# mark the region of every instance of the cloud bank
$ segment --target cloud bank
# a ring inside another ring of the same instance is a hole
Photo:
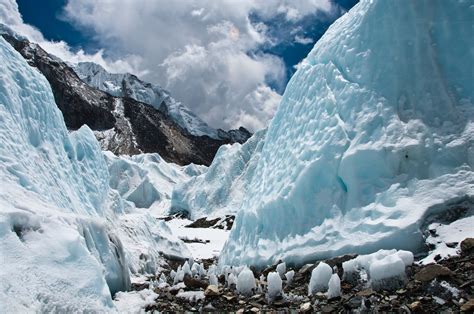
[[[65,42],[52,42],[45,40],[38,30],[24,23],[14,0],[0,0],[0,19],[20,33],[37,42],[48,51],[69,62],[92,61],[98,63],[111,72],[131,72],[146,80],[168,89],[177,100],[181,101],[212,126],[226,129],[244,126],[253,131],[265,127],[274,114],[281,97],[274,88],[283,87],[286,78],[284,61],[272,54],[263,52],[261,47],[272,45],[267,24],[251,21],[250,16],[256,14],[267,19],[281,15],[287,20],[293,22],[318,12],[330,12],[334,9],[330,0],[268,0],[264,1],[250,0],[193,0],[179,1],[157,0],[69,0],[64,8],[63,17],[79,29],[94,34],[93,41],[103,49],[94,54],[88,54],[83,51],[72,51]],[[310,42],[306,37],[297,34],[294,38],[298,41]]]

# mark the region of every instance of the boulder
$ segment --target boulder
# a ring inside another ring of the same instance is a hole
[[[432,265],[428,265],[420,270],[419,272],[415,274],[415,280],[417,280],[423,282],[428,282],[436,278],[441,277],[448,277],[453,275],[453,273],[449,268],[436,264],[430,264]]]

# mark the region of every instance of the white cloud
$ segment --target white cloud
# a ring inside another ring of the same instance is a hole
[[[264,116],[273,117],[281,100],[281,96],[267,86],[263,85],[260,85],[253,91],[244,98],[244,101],[251,110],[247,111],[241,110],[235,118],[228,122],[232,127],[236,128],[240,125],[244,125],[254,130],[261,129],[267,125],[257,118],[260,116]]]
[[[212,126],[226,128],[237,127],[239,123],[253,130],[264,127],[273,115],[280,96],[268,86],[271,81],[274,87],[285,82],[285,64],[274,55],[255,52],[264,44],[271,44],[266,25],[262,23],[251,23],[249,16],[255,12],[264,18],[284,14],[286,19],[294,21],[321,10],[327,12],[332,10],[331,0],[268,0],[264,1],[254,0],[193,0],[179,1],[157,0],[68,0],[64,10],[66,19],[80,29],[86,29],[104,49],[90,56],[83,51],[74,52],[63,42],[50,42],[45,40],[39,31],[23,23],[14,0],[0,0],[0,5],[6,3],[9,21],[5,24],[15,24],[15,29],[38,43],[48,51],[69,62],[90,61],[98,63],[113,72],[131,72],[150,82],[156,83],[168,89],[175,98],[183,102]]]
[[[306,37],[297,35],[294,37],[294,41],[297,43],[305,45],[310,44],[314,42],[313,39]]]
[[[46,40],[40,31],[31,25],[25,24],[19,11],[18,6],[15,0],[0,0],[0,22],[8,26],[17,33],[26,37],[31,41],[39,44],[43,49],[65,61],[74,63],[88,61],[98,63],[108,70],[114,72],[132,72],[138,75],[145,75],[147,71],[139,71],[140,58],[137,56],[130,56],[125,59],[112,60],[104,58],[104,51],[100,50],[94,54],[87,54],[82,50],[74,51],[63,41],[55,42]]]
[[[321,10],[327,12],[332,10],[331,0],[268,0],[264,1],[248,0],[196,0],[178,1],[158,0],[152,1],[138,0],[69,0],[65,9],[65,15],[72,23],[96,34],[96,38],[103,46],[120,55],[139,55],[142,60],[141,67],[150,71],[142,78],[159,84],[170,90],[173,96],[187,105],[212,126],[225,128],[236,127],[238,123],[254,130],[265,126],[274,113],[279,95],[269,87],[269,81],[283,84],[285,77],[285,65],[281,60],[271,54],[255,54],[259,47],[270,40],[266,35],[266,28],[264,24],[251,24],[249,17],[251,13],[256,12],[261,16],[268,17],[283,13],[288,20],[296,20]],[[256,104],[260,100],[263,104]]]

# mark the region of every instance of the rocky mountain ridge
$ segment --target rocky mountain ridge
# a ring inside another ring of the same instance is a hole
[[[242,127],[236,130],[225,131],[221,129],[214,129],[196,115],[187,107],[172,97],[169,92],[157,85],[146,82],[134,75],[129,73],[111,73],[98,64],[91,62],[81,62],[73,66],[73,69],[80,78],[91,87],[93,87],[117,97],[126,97],[150,105],[163,113],[192,135],[199,136],[208,136],[214,139],[229,140],[232,142],[245,142],[251,134],[246,129]]]

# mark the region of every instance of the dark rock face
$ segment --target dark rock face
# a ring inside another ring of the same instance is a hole
[[[239,142],[245,142],[252,134],[243,128],[223,133],[229,135],[220,139],[214,139],[207,136],[196,136],[189,133],[172,120],[167,114],[153,107],[130,98],[122,97],[115,97],[88,85],[80,79],[73,69],[64,62],[46,52],[38,45],[25,40],[6,34],[1,35],[27,60],[30,65],[37,68],[46,78],[50,84],[58,107],[63,114],[66,125],[70,130],[75,130],[86,124],[93,130],[103,149],[111,151],[116,154],[159,153],[166,161],[184,165],[191,163],[209,165],[212,161],[219,147],[224,144]]]
[[[215,140],[207,136],[194,136],[185,131],[175,123],[158,110],[148,105],[140,103],[130,98],[123,98],[124,109],[124,113],[131,125],[136,138],[137,146],[145,153],[158,152],[165,160],[169,160],[179,164],[188,164],[192,162],[196,164],[202,164],[209,165],[212,161],[217,150],[222,144],[230,143],[230,141]]]
[[[28,62],[32,66],[37,68],[46,77],[50,84],[58,107],[62,111],[66,125],[71,129],[78,129],[85,123],[92,129],[109,129],[113,127],[115,123],[115,118],[111,112],[114,108],[112,97],[100,91],[88,88],[86,84],[81,82],[73,70],[65,63],[55,57],[50,55],[37,45],[24,40],[20,40],[8,35],[2,35]]]

